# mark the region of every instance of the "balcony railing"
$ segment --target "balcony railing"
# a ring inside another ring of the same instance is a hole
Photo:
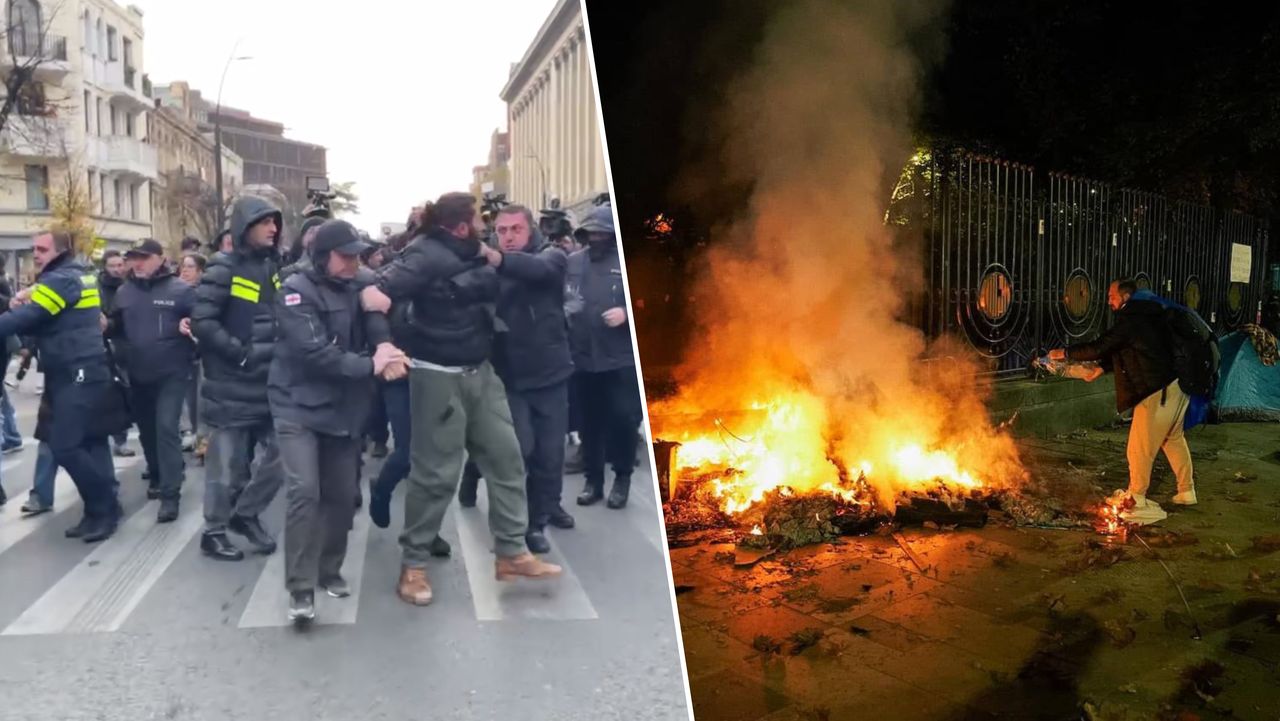
[[[52,34],[43,34],[34,28],[29,29],[24,26],[16,26],[9,35],[13,53],[16,57],[38,57],[44,60],[57,61],[64,61],[68,59],[66,37]]]

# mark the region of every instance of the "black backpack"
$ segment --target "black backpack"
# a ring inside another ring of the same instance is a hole
[[[1180,386],[1187,395],[1212,398],[1217,388],[1220,353],[1214,332],[1197,313],[1185,307],[1171,304],[1165,308],[1165,317],[1171,336],[1174,365]]]

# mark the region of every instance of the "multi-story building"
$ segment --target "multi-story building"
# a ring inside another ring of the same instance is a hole
[[[505,196],[510,195],[509,168],[510,157],[509,134],[495,129],[491,136],[489,156],[486,164],[473,166],[473,179],[470,191],[481,200],[486,193]]]
[[[539,209],[552,197],[559,197],[563,206],[578,216],[591,207],[594,197],[609,190],[589,58],[580,4],[577,0],[559,0],[519,63],[515,64],[500,97],[508,104],[508,127],[510,147],[511,189],[509,200]]]
[[[201,133],[213,134],[216,119],[221,127],[222,143],[243,160],[243,181],[245,185],[269,185],[279,190],[289,201],[293,213],[299,213],[307,204],[306,177],[327,175],[326,147],[285,138],[283,123],[253,117],[249,112],[208,101],[198,90],[191,90],[185,82],[158,87],[156,91],[163,105],[175,108],[196,122]]]
[[[22,89],[22,100],[0,133],[0,250],[9,251],[10,270],[21,275],[29,258],[30,236],[52,223],[56,209],[70,197],[85,203],[99,246],[123,247],[151,234],[151,187],[157,176],[157,155],[148,140],[151,85],[143,70],[143,13],[134,6],[123,8],[110,0],[73,0],[65,2],[8,0],[5,5],[9,25],[0,54],[0,74],[29,71],[32,79]]]
[[[152,194],[153,231],[156,238],[176,252],[185,236],[193,236],[207,242],[217,233],[216,167],[214,163],[214,142],[210,134],[200,132],[194,119],[180,107],[166,105],[159,98],[151,117],[151,139],[158,152],[158,175]],[[224,206],[244,185],[243,160],[225,145],[222,149],[223,199]]]

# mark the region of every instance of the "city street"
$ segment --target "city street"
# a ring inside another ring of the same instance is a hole
[[[28,446],[3,460],[2,481],[10,499],[0,512],[0,720],[280,719],[674,719],[688,717],[661,530],[647,458],[634,481],[630,505],[623,511],[572,505],[582,477],[565,478],[566,506],[578,521],[575,530],[549,530],[554,548],[548,560],[565,565],[564,577],[549,583],[496,583],[484,508],[451,510],[443,535],[453,546],[453,555],[428,569],[436,600],[427,608],[410,607],[396,598],[403,487],[396,495],[390,529],[372,527],[364,510],[357,514],[344,573],[354,588],[352,598],[335,600],[318,593],[316,625],[300,631],[287,624],[282,552],[233,564],[211,561],[200,554],[202,468],[189,461],[181,515],[175,524],[156,525],[156,502],[146,502],[141,457],[116,460],[125,515],[116,537],[94,547],[62,536],[79,518],[79,501],[68,476],[59,474],[55,512],[24,520],[19,510],[31,482],[37,451],[33,439],[39,379],[33,372],[12,396]],[[283,492],[263,521],[275,533],[282,529]],[[365,478],[376,472],[377,461],[365,467]]]

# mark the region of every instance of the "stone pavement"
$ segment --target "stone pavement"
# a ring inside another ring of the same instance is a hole
[[[1192,712],[1182,718],[1280,720],[1280,538],[1280,428],[1274,425],[1226,425],[1197,429],[1190,437],[1197,463],[1199,506],[1181,510],[1168,503],[1174,484],[1162,459],[1152,495],[1170,511],[1170,519],[1143,534],[1181,582],[1205,637],[1197,642],[1178,593],[1159,564],[1134,542],[1112,549],[1090,532],[999,527],[956,531],[904,530],[910,556],[891,535],[853,538],[768,558],[750,567],[735,567],[733,545],[700,545],[671,551],[694,709],[698,721],[829,719],[1150,719]],[[1032,473],[1069,496],[1099,496],[1124,482],[1124,428],[1029,442],[1023,447]]]

